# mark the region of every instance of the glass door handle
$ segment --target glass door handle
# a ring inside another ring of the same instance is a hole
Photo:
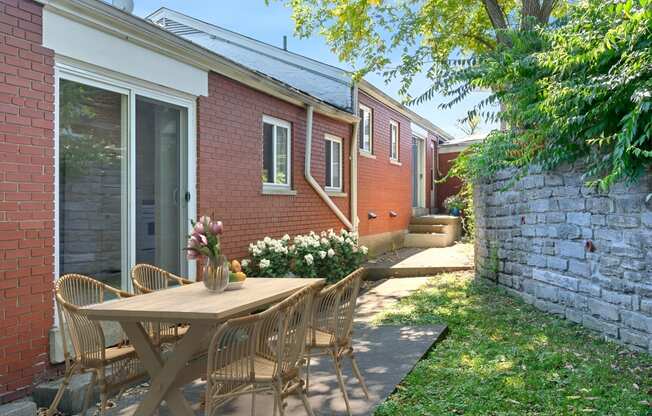
[[[188,190],[185,194],[185,201],[188,202],[189,202],[191,198],[191,194]]]

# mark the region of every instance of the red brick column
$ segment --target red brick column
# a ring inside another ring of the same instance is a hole
[[[48,364],[48,332],[53,322],[53,293],[54,161],[54,100],[53,51],[42,47],[42,6],[28,0],[0,0],[0,404],[27,394],[31,386],[42,377]]]

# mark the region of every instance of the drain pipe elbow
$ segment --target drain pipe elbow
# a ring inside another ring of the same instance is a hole
[[[306,138],[305,161],[305,166],[304,175],[306,180],[319,196],[334,213],[338,218],[349,230],[353,231],[353,225],[346,216],[332,200],[321,186],[317,182],[314,178],[311,173],[312,136],[313,124],[313,105],[307,105],[306,112]]]

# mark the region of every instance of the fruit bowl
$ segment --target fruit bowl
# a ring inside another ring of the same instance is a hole
[[[230,281],[225,289],[226,290],[235,290],[242,289],[243,287],[245,282],[243,281],[232,281],[231,283]]]

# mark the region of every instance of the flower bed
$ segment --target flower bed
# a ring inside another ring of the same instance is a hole
[[[338,234],[333,229],[319,233],[311,232],[306,235],[298,235],[293,238],[286,234],[281,239],[274,239],[267,237],[249,245],[250,258],[242,260],[242,265],[247,275],[270,277],[298,276],[307,278],[320,277],[327,279],[329,283],[336,282],[359,267],[362,263],[367,253],[367,248],[358,244],[358,234],[342,229]]]

